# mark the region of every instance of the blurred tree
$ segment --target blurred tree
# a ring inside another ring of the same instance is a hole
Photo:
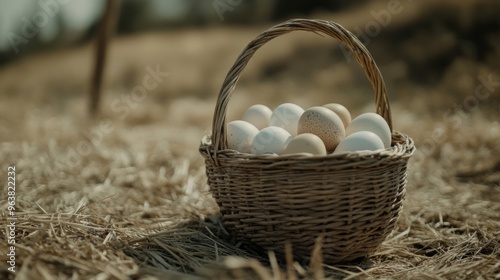
[[[90,95],[89,110],[91,115],[94,116],[98,113],[99,108],[99,104],[102,88],[102,82],[104,74],[105,66],[108,44],[115,30],[117,18],[119,14],[121,0],[107,0],[105,11],[101,18],[98,29],[94,63],[94,67],[92,75],[92,79],[90,85]]]

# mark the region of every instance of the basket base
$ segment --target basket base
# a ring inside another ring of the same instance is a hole
[[[289,232],[287,241],[271,239],[269,234],[264,232],[262,234],[251,237],[239,235],[228,222],[225,223],[228,231],[235,239],[244,243],[258,251],[267,255],[267,251],[273,251],[280,262],[284,262],[287,256],[286,249],[286,244],[290,243],[293,259],[304,265],[309,264],[313,258],[319,257],[314,252],[318,250],[316,242],[320,237],[322,240],[320,244],[321,262],[325,264],[332,265],[342,263],[358,263],[365,259],[377,249],[387,235],[387,230],[393,228],[395,221],[384,229],[380,228],[375,230],[372,235],[367,235],[365,240],[359,240],[354,244],[350,238],[339,237],[338,232],[333,236],[329,236],[325,234],[318,234],[315,240],[309,235],[304,237],[299,234],[294,238]],[[351,235],[346,233],[345,236]]]

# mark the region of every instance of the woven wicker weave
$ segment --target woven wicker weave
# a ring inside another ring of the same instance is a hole
[[[326,34],[337,39],[350,48],[369,79],[375,93],[376,112],[385,118],[392,130],[391,114],[384,82],[377,66],[366,49],[354,35],[336,23],[318,20],[295,19],[280,24],[262,33],[249,43],[237,59],[225,79],[216,104],[211,137],[207,136],[202,140],[200,151],[205,159],[208,183],[224,218],[224,225],[237,235],[282,256],[287,239],[292,245],[294,256],[300,260],[308,260],[317,237],[323,235],[323,260],[327,263],[335,263],[353,260],[373,252],[394,227],[405,196],[407,163],[414,151],[413,140],[401,132],[392,131],[392,147],[383,151],[309,157],[297,155],[277,156],[244,154],[227,148],[226,127],[226,114],[228,101],[241,73],[256,50],[273,38],[297,30]]]

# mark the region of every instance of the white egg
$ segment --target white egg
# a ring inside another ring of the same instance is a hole
[[[332,111],[324,107],[317,106],[307,109],[301,116],[298,123],[298,134],[307,133],[311,133],[317,135],[324,143],[327,151],[333,151],[338,144],[345,136],[345,129],[341,119]]]
[[[375,133],[367,131],[359,131],[345,137],[339,144],[333,153],[334,155],[337,154],[350,152],[363,151],[373,151],[381,149],[384,149],[384,145],[382,141]]]
[[[383,117],[375,113],[364,113],[353,119],[349,125],[346,130],[348,136],[349,135],[359,131],[369,131],[374,133],[381,139],[383,143],[385,148],[391,147],[391,131],[387,123]]]
[[[259,131],[255,126],[247,122],[240,120],[236,120],[231,122],[227,124],[227,140],[229,149],[233,149],[242,153],[251,153],[251,144],[254,138]]]
[[[270,126],[263,129],[257,133],[253,140],[251,144],[251,153],[256,154],[264,154],[273,153],[280,154],[284,149],[293,136],[283,128],[274,126]]]
[[[337,114],[340,118],[342,121],[344,125],[344,127],[347,127],[351,121],[351,115],[350,113],[345,106],[342,105],[337,103],[329,103],[322,106],[331,110]]]
[[[304,111],[304,109],[297,105],[292,103],[284,103],[275,108],[272,114],[269,122],[270,126],[275,126],[284,128],[286,130],[293,136],[297,135],[297,127],[298,121],[300,117]]]
[[[306,153],[314,155],[326,155],[327,153],[325,145],[321,139],[316,135],[309,133],[304,133],[293,137],[284,150],[282,154],[287,154]]]
[[[268,126],[269,126],[269,122],[272,114],[272,110],[266,106],[261,104],[257,104],[248,108],[243,115],[242,120],[246,121],[252,124],[258,129],[260,130]]]

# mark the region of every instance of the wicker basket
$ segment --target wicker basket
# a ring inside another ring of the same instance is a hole
[[[379,70],[368,51],[354,35],[336,23],[318,20],[295,19],[279,24],[264,32],[250,42],[237,59],[225,79],[217,101],[213,121],[212,136],[205,136],[199,150],[205,159],[208,183],[222,213],[226,227],[235,234],[279,255],[284,253],[284,245],[287,240],[292,244],[294,256],[300,260],[306,261],[310,255],[317,237],[323,236],[323,260],[327,263],[345,262],[368,255],[376,249],[393,228],[399,214],[405,194],[407,163],[414,151],[414,143],[406,134],[392,131],[392,147],[383,151],[309,157],[297,155],[277,156],[244,154],[227,148],[226,121],[227,104],[241,73],[256,50],[273,38],[297,30],[326,34],[337,39],[350,48],[372,84],[375,94],[376,112],[385,118],[392,130],[391,114],[384,82]]]

